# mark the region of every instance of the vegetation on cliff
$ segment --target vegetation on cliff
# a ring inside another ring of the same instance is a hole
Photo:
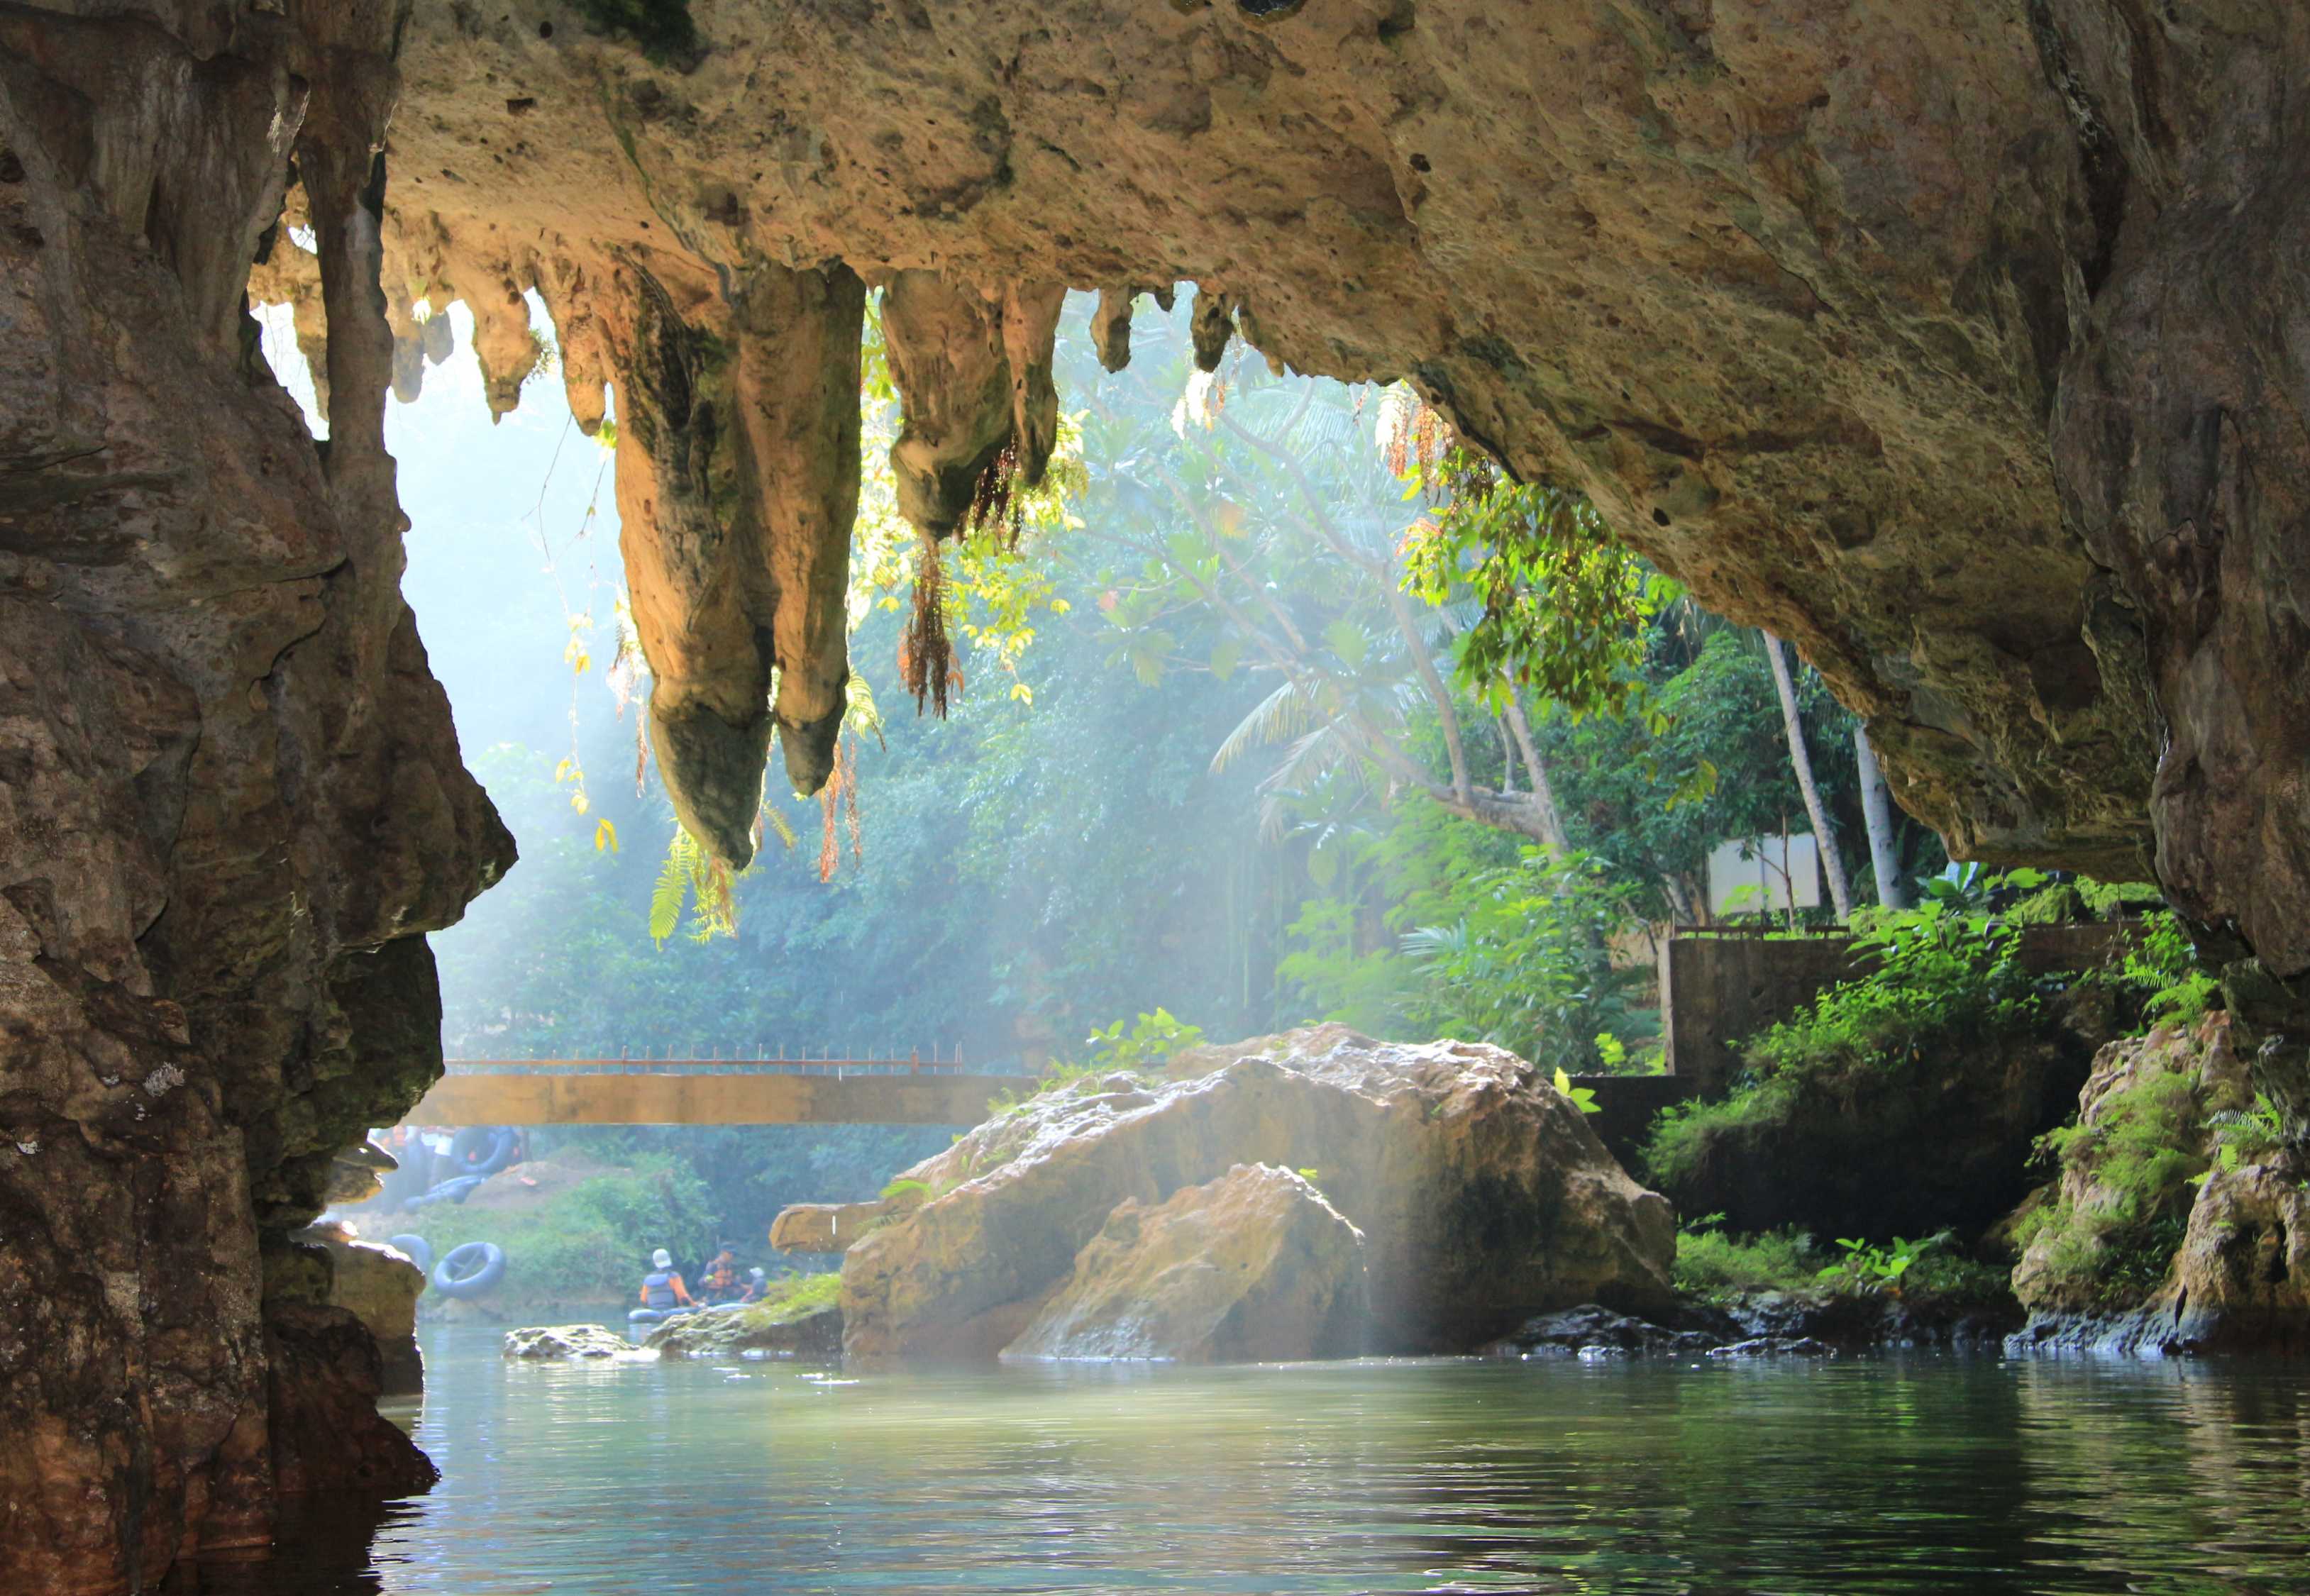
[[[2020,927],[1990,909],[1994,894],[2013,898],[2045,885],[2035,872],[2004,879],[1941,879],[1916,909],[1876,914],[1854,943],[1869,974],[1830,989],[1798,1015],[1750,1040],[1744,1054],[1748,1069],[1726,1098],[1690,1102],[1662,1116],[1643,1155],[1649,1179],[1688,1211],[1729,1212],[1735,1228],[1752,1231],[1789,1224],[1830,1224],[1873,1241],[1954,1227],[1969,1238],[1984,1232],[2026,1194],[2032,1145],[2071,1116],[2093,1052],[2169,979],[2154,963],[2160,943],[2095,971],[2033,976],[2020,960]]]

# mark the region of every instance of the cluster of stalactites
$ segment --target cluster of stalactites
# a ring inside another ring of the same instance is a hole
[[[753,855],[770,742],[777,736],[793,789],[813,794],[828,782],[847,700],[846,585],[859,479],[859,383],[865,283],[845,265],[799,271],[766,264],[747,269],[707,304],[682,300],[643,267],[628,262],[601,282],[553,256],[517,265],[467,259],[447,238],[400,238],[388,265],[385,297],[396,343],[393,388],[404,403],[418,397],[424,368],[451,352],[447,306],[468,303],[492,419],[517,407],[524,381],[558,354],[577,420],[592,435],[605,417],[604,380],[618,381],[617,493],[632,616],[651,677],[648,717],[661,776],[683,825],[714,858],[742,868]],[[937,546],[977,525],[1014,515],[1018,491],[1040,484],[1058,440],[1053,348],[1066,288],[1058,282],[961,285],[931,271],[900,270],[886,280],[881,309],[885,347],[904,421],[891,453],[899,507],[923,540],[922,577],[899,659],[904,685],[942,715],[956,677],[944,627]],[[1090,329],[1103,366],[1112,372],[1128,364],[1133,299],[1146,291],[1168,312],[1173,291],[1105,288]],[[1242,309],[1226,294],[1199,290],[1192,330],[1197,366],[1216,369]],[[301,254],[286,237],[256,297],[305,307]],[[524,290],[542,290],[560,332],[554,343],[533,334]],[[326,369],[317,325],[308,333],[298,327],[317,381]]]

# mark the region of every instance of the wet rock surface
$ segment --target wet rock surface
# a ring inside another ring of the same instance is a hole
[[[1356,1354],[1366,1312],[1364,1238],[1303,1176],[1272,1166],[1237,1166],[1220,1179],[1180,1190],[1152,1208],[1127,1197],[1077,1254],[1070,1275],[1002,1356],[1008,1358],[1200,1361],[1293,1361]]]
[[[1666,1303],[1673,1242],[1667,1204],[1630,1180],[1596,1141],[1579,1110],[1527,1064],[1499,1049],[1473,1044],[1388,1045],[1331,1024],[1225,1047],[1196,1048],[1172,1060],[1173,1080],[1089,1080],[1042,1095],[906,1173],[929,1193],[851,1246],[841,1274],[847,1351],[993,1357],[1031,1325],[1122,1202],[1150,1209],[1245,1164],[1297,1171],[1364,1237],[1369,1311],[1363,1345],[1376,1353],[1465,1351],[1537,1313],[1602,1297],[1631,1307]]]
[[[503,1356],[508,1359],[545,1361],[559,1360],[577,1361],[628,1358],[638,1356],[638,1349],[621,1333],[599,1324],[584,1323],[569,1325],[526,1327],[508,1331],[503,1341]]]
[[[1854,1293],[1762,1291],[1710,1303],[1687,1299],[1652,1319],[1623,1314],[1592,1305],[1535,1318],[1482,1349],[1490,1356],[1826,1356],[1842,1352],[1924,1349],[1994,1352],[2003,1347],[2023,1321],[2013,1303],[1897,1297],[1882,1292]]]
[[[718,1309],[682,1316],[654,1329],[644,1344],[670,1358],[708,1359],[764,1355],[828,1359],[840,1357],[845,1323],[840,1306],[832,1305],[816,1306],[799,1313],[775,1305]]]
[[[511,862],[512,843],[459,759],[452,721],[399,591],[401,519],[381,428],[392,338],[373,295],[379,263],[374,157],[392,101],[391,20],[360,6],[215,26],[228,12],[164,5],[100,21],[16,6],[0,16],[0,1564],[22,1588],[68,1593],[155,1586],[177,1555],[265,1546],[282,1491],[422,1489],[430,1466],[373,1408],[382,1375],[375,1338],[351,1312],[329,1305],[328,1261],[286,1240],[318,1214],[367,1127],[394,1122],[439,1071],[438,993],[424,940]],[[309,202],[332,375],[330,442],[321,449],[244,337],[243,291],[295,157]]]
[[[380,1390],[386,1396],[418,1394],[423,1388],[423,1362],[415,1337],[418,1303],[429,1282],[425,1272],[397,1248],[355,1240],[341,1227],[324,1225],[300,1232],[297,1239],[315,1241],[328,1248],[331,1264],[328,1305],[352,1313],[371,1334],[378,1348]]]

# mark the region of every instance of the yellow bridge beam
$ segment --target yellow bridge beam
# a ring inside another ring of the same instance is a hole
[[[1033,1077],[955,1074],[764,1072],[745,1074],[593,1072],[577,1063],[540,1063],[534,1072],[455,1074],[438,1081],[404,1121],[421,1125],[887,1123],[973,1125],[988,1117],[991,1099],[1006,1091],[1024,1098],[1040,1086]],[[620,1071],[618,1061],[607,1061],[600,1071]]]

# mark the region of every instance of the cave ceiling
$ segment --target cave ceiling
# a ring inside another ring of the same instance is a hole
[[[533,358],[525,292],[550,307],[573,412],[590,427],[620,394],[619,492],[662,763],[684,820],[724,857],[743,857],[757,773],[778,729],[795,785],[822,781],[842,702],[838,590],[859,441],[843,397],[864,294],[881,290],[909,427],[898,450],[903,507],[928,532],[950,530],[987,458],[1012,445],[1031,471],[1055,414],[1047,348],[1061,291],[1194,289],[1204,333],[1230,334],[1277,366],[1356,381],[1404,378],[1517,473],[1589,492],[1620,534],[1722,613],[1787,637],[1868,722],[1897,797],[1965,856],[2160,877],[2207,924],[2233,924],[2290,969],[2310,965],[2293,571],[2300,506],[2306,13],[2297,4],[1949,0],[1392,0],[1071,4],[418,0],[393,14],[396,96],[382,147],[383,288],[404,384],[422,378],[421,310],[466,302],[494,409],[511,408]],[[230,50],[248,30],[221,2],[177,19],[195,49]],[[260,265],[257,291],[294,298],[295,262]]]
[[[909,412],[980,409],[1000,428],[1004,310],[1063,286],[1125,292],[1186,282],[1271,362],[1354,381],[1405,377],[1518,473],[1587,490],[1622,535],[1724,613],[1788,637],[1869,721],[1898,796],[1966,855],[2144,873],[2168,698],[2184,687],[2204,641],[2154,555],[2174,494],[2138,437],[2183,428],[2167,452],[2201,448],[2202,413],[2247,397],[2192,349],[2186,422],[2124,387],[2174,355],[2175,221],[2213,169],[2245,197],[2223,219],[2235,256],[2196,239],[2201,273],[2282,248],[2290,218],[2262,213],[2300,174],[2299,8],[2184,5],[2154,39],[2128,6],[2084,4],[1471,3],[1322,0],[1257,13],[1246,4],[693,4],[690,40],[647,53],[560,4],[418,5],[406,22],[389,152],[387,299],[404,339],[412,303],[462,296],[476,310],[483,362],[516,369],[527,352],[521,291],[534,287],[554,312],[576,413],[597,417],[630,353],[645,276],[697,325],[724,328],[765,273],[838,270],[887,290],[929,273],[988,308],[968,335],[992,360],[942,349],[908,393]],[[2166,869],[2210,918],[2256,917],[2252,893],[2214,885],[2202,860],[2268,820],[2218,800],[2186,817],[2197,844]],[[2269,731],[2226,703],[2223,757]],[[2147,409],[2120,445],[2090,406]],[[968,467],[985,434],[958,424],[950,451]]]

